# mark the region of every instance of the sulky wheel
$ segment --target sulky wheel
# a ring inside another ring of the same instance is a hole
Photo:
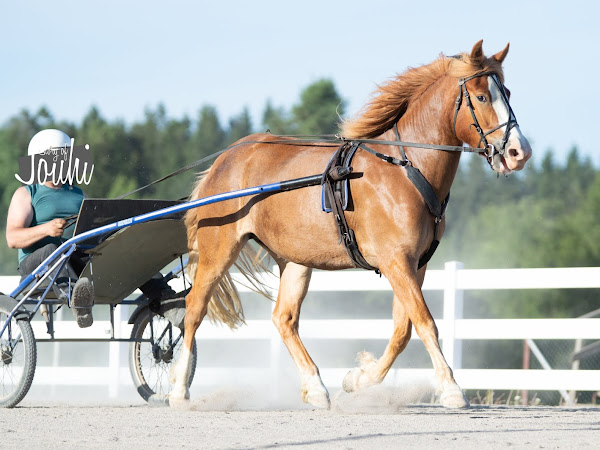
[[[34,377],[37,359],[36,344],[31,324],[28,320],[18,320],[13,317],[0,337],[0,407],[11,408],[15,406],[25,397],[31,386]],[[0,330],[4,325],[10,312],[5,306],[0,306]]]
[[[140,314],[136,319],[132,330],[129,359],[130,369],[133,380],[138,392],[148,402],[152,396],[165,400],[170,390],[169,376],[172,365],[178,360],[183,343],[183,334],[180,329],[174,326],[165,318],[148,310]],[[191,354],[191,367],[188,385],[191,385],[195,371],[197,354],[195,341]]]

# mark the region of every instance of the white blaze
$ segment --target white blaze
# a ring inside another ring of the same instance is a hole
[[[505,101],[502,93],[499,87],[491,76],[488,76],[488,87],[491,97],[492,106],[498,118],[498,124],[508,123],[510,114],[509,106]],[[518,147],[523,147],[525,142],[527,141],[523,134],[522,134],[518,125],[514,126],[509,133],[507,148],[508,150],[511,141],[518,145]],[[499,129],[504,133],[506,130],[506,125]]]

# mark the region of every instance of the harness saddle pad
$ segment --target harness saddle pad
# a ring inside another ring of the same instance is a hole
[[[345,178],[342,180],[335,182],[334,189],[341,193],[343,211],[347,209],[349,201],[349,178]],[[345,155],[341,155],[341,162],[340,166],[343,168],[349,168],[354,155],[358,147],[353,145]],[[327,186],[322,185],[321,199],[322,201],[322,210],[327,213],[332,212],[332,209],[329,196],[325,192]],[[335,154],[331,157],[334,158]]]

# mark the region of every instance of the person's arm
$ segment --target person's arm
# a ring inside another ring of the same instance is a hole
[[[31,203],[31,197],[25,187],[21,187],[14,192],[8,211],[6,231],[6,239],[7,243],[10,248],[26,248],[37,242],[47,236],[57,237],[63,235],[63,229],[66,224],[65,219],[54,219],[49,222],[29,228],[33,218],[33,209]]]

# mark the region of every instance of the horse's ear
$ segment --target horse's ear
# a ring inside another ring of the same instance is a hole
[[[506,47],[503,50],[492,56],[492,58],[501,63],[503,62],[507,55],[509,48],[510,43],[507,43]]]
[[[472,61],[475,61],[480,60],[484,57],[482,48],[483,40],[479,40],[474,46],[471,52],[470,57]]]

